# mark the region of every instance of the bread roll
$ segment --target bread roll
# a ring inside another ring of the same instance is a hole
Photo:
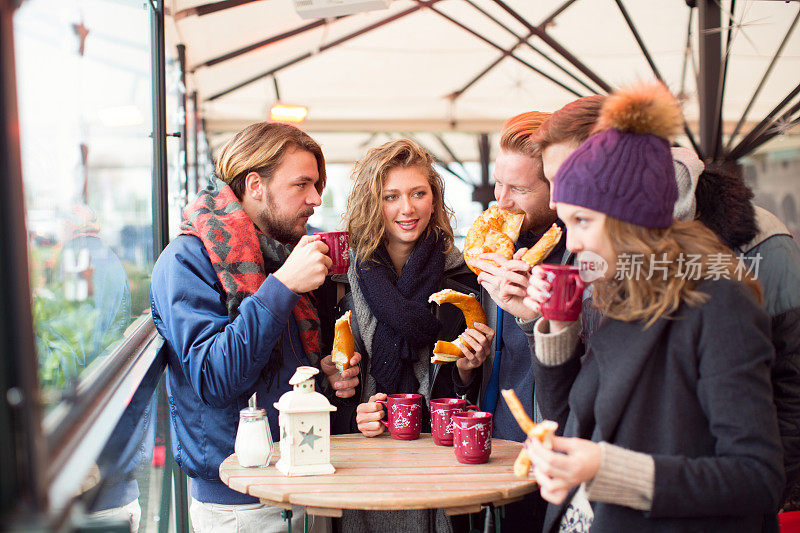
[[[347,311],[343,316],[336,320],[332,353],[332,360],[338,370],[341,372],[349,368],[350,359],[354,353],[354,339],[352,333],[350,322],[351,318],[351,312]]]

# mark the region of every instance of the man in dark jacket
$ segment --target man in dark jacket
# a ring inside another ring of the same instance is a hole
[[[700,175],[696,193],[698,219],[718,235],[725,244],[743,256],[744,260],[753,270],[764,289],[764,305],[771,318],[772,342],[777,356],[772,372],[772,382],[784,454],[784,464],[787,483],[784,495],[787,500],[785,509],[800,510],[800,248],[786,227],[776,216],[762,208],[751,205],[753,194],[740,176],[718,168],[709,168]]]
[[[191,479],[191,515],[194,531],[278,531],[284,529],[279,509],[263,506],[254,498],[231,490],[219,480],[219,465],[233,450],[240,410],[247,407],[249,397],[257,393],[258,406],[267,408],[270,431],[278,436],[277,413],[269,406],[290,389],[288,381],[299,365],[320,365],[338,396],[351,396],[357,381],[358,366],[340,374],[322,353],[320,312],[311,292],[321,286],[331,265],[326,246],[318,237],[306,236],[306,222],[320,202],[326,178],[323,154],[317,143],[297,128],[283,124],[259,123],[246,128],[224,147],[217,159],[216,174],[225,184],[217,191],[203,191],[185,211],[180,235],[163,251],[153,270],[151,290],[152,313],[156,327],[166,340],[167,380],[174,457]]]

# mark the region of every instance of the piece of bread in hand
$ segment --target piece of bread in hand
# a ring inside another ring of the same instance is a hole
[[[338,370],[341,372],[349,368],[350,359],[354,353],[354,340],[350,324],[351,318],[351,311],[347,311],[343,316],[336,320],[332,353],[332,360]]]
[[[438,340],[433,350],[433,356],[430,363],[439,364],[454,362],[465,356],[460,349],[461,339],[457,338],[453,342]]]
[[[513,389],[503,389],[501,393],[517,423],[527,436],[537,438],[547,449],[552,449],[552,438],[558,426],[555,421],[545,420],[538,424],[534,423],[527,414]],[[531,462],[524,448],[519,452],[513,467],[513,471],[516,477],[522,478],[527,477],[531,466]]]
[[[538,265],[547,258],[558,243],[562,237],[562,230],[555,222],[532,247],[520,258],[532,266]]]
[[[473,328],[476,322],[486,324],[486,316],[477,299],[473,296],[450,289],[445,289],[432,294],[429,298],[429,302],[433,302],[441,305],[445,303],[449,303],[457,307],[463,313],[467,328]],[[453,362],[464,356],[460,348],[462,341],[460,337],[451,342],[438,340],[433,351],[432,363],[439,364]]]

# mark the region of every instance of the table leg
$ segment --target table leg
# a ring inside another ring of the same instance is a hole
[[[469,515],[468,513],[469,527],[469,533],[481,533],[481,530],[476,527],[474,523],[474,518],[473,514],[475,513],[470,513]]]
[[[292,523],[291,521],[293,513],[291,509],[289,509],[281,511],[281,516],[287,524],[287,533],[291,533],[292,531]]]
[[[504,505],[499,507],[493,507],[494,511],[495,531],[497,533],[501,533],[502,529],[501,524],[501,517],[505,515],[504,510],[505,512]]]
[[[304,512],[304,533],[308,533],[308,511]]]

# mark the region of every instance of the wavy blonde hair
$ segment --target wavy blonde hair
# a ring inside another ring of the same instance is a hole
[[[383,190],[389,170],[396,168],[418,167],[427,177],[433,196],[433,213],[424,234],[426,237],[434,228],[438,229],[440,237],[445,239],[445,254],[452,250],[454,237],[451,222],[453,211],[444,203],[444,187],[442,177],[433,169],[433,157],[417,143],[409,139],[398,139],[369,150],[363,159],[356,163],[351,178],[354,182],[352,191],[347,201],[345,220],[349,232],[350,246],[354,251],[356,262],[360,263],[370,258],[377,248],[385,239],[386,230],[383,221]]]
[[[675,222],[671,227],[664,229],[646,228],[607,216],[604,227],[616,255],[627,254],[643,256],[642,274],[649,273],[654,257],[667,270],[666,275],[654,275],[650,280],[623,275],[622,279],[602,280],[594,284],[594,304],[608,317],[623,321],[646,321],[646,328],[652,325],[659,317],[672,315],[684,301],[691,306],[696,306],[708,301],[708,295],[696,289],[705,276],[727,277],[734,280],[738,279],[748,287],[761,303],[762,289],[760,283],[746,271],[737,272],[738,257],[718,239],[714,233],[699,222]],[[681,275],[682,262],[678,259],[682,256],[700,256],[696,273],[689,277]],[[724,261],[727,267],[710,269],[710,264],[720,265]]]

